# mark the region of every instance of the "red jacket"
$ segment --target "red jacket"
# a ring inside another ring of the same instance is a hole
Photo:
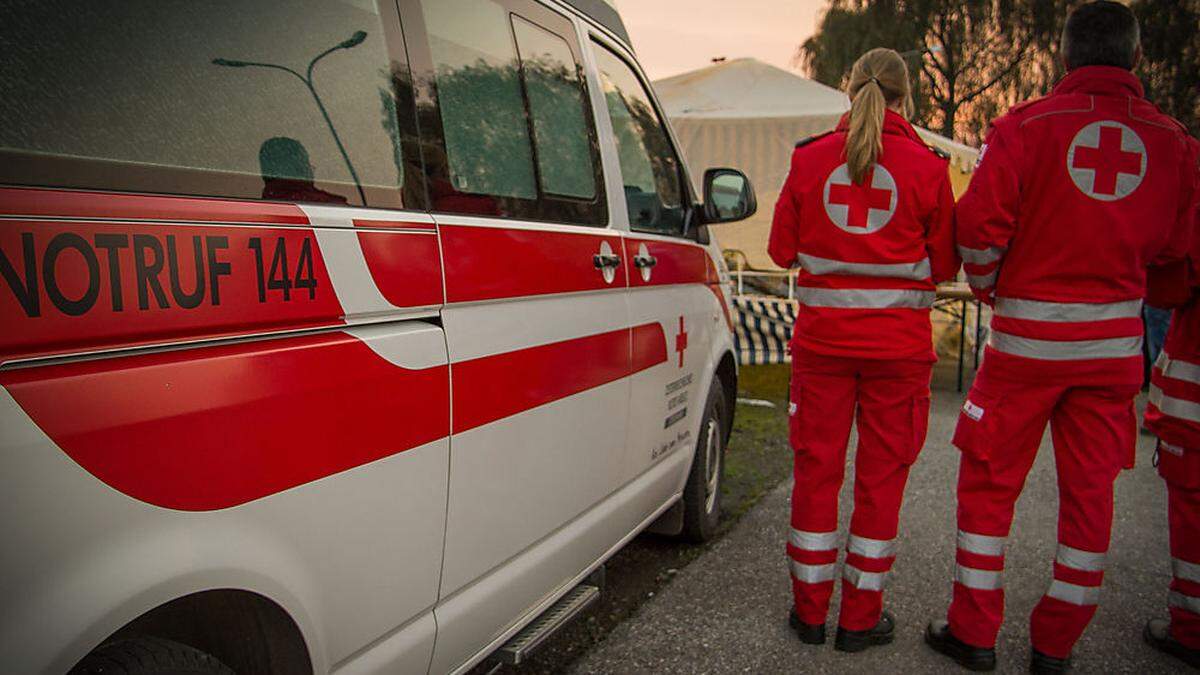
[[[1146,415],[1146,424],[1163,442],[1177,449],[1200,451],[1200,198],[1193,206],[1193,233],[1192,248],[1188,259],[1179,264],[1151,269],[1147,300],[1156,306],[1174,308],[1171,325],[1163,351],[1155,365]],[[1200,149],[1200,143],[1192,140],[1193,148]]]
[[[862,186],[850,184],[845,157],[847,118],[833,132],[797,143],[790,172],[776,206],[768,247],[772,259],[783,268],[799,265],[798,288],[799,309],[791,349],[849,358],[934,360],[929,314],[937,282],[953,278],[960,266],[953,242],[953,198],[945,160],[925,145],[904,117],[887,110],[883,127],[882,155]]]
[[[970,283],[977,294],[995,307],[987,357],[1022,376],[1093,385],[1139,383],[1142,377],[1142,299],[1146,291],[1146,267],[1181,260],[1190,246],[1191,208],[1197,180],[1196,158],[1183,127],[1143,98],[1141,83],[1128,71],[1112,67],[1081,67],[1064,78],[1049,96],[1017,106],[993,123],[971,185],[957,206],[957,239]]]

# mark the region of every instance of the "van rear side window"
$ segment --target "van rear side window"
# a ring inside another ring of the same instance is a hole
[[[381,18],[373,3],[323,0],[124,0],[115,4],[42,0],[4,4],[0,9],[0,92],[0,183],[290,201],[401,206],[400,187],[404,174],[395,99]]]
[[[420,20],[406,23],[409,39],[417,32],[411,24],[424,23],[431,70],[416,79],[432,78],[436,86],[437,118],[421,129],[433,211],[593,225],[607,224],[597,137],[573,26],[569,19],[545,7],[525,0],[420,0]]]

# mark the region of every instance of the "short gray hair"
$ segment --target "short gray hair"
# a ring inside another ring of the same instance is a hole
[[[1113,66],[1130,70],[1134,67],[1137,50],[1140,43],[1140,30],[1137,19],[1130,8],[1120,3],[1106,0],[1101,0],[1081,5],[1069,14],[1062,35],[1062,50],[1068,70],[1094,65]]]

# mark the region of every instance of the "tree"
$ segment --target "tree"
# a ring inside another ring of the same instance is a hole
[[[1055,66],[1032,57],[1044,53],[1055,32],[1064,1],[1042,2],[1035,0],[890,0],[881,3],[867,0],[832,0],[817,33],[801,46],[797,57],[815,80],[841,87],[855,59],[870,47],[885,46],[907,53],[911,61],[914,86],[915,121],[939,130],[944,135],[978,142],[997,100],[1021,95],[1025,90],[1051,77]],[[1033,75],[1030,80],[1017,74]]]
[[[1076,2],[1025,0],[881,0],[831,0],[817,33],[798,48],[797,59],[813,78],[828,85],[843,88],[853,62],[869,48],[883,46],[909,53],[913,83],[916,122],[938,130],[944,135],[973,143],[981,141],[988,122],[1019,101],[1045,94],[1063,74],[1059,39],[1068,9]],[[1138,70],[1149,99],[1186,124],[1194,135],[1200,130],[1200,17],[1200,0],[1134,0],[1130,5],[1140,21],[1145,58]]]
[[[1200,0],[1138,0],[1131,5],[1141,24],[1144,59],[1139,73],[1147,91],[1147,96],[1164,110],[1184,123],[1193,135],[1200,134],[1200,29]]]

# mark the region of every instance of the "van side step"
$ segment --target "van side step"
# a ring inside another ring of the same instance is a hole
[[[492,658],[496,661],[509,665],[518,665],[528,658],[530,654],[548,638],[587,608],[600,597],[600,587],[584,582],[572,589],[501,647],[493,653]]]

